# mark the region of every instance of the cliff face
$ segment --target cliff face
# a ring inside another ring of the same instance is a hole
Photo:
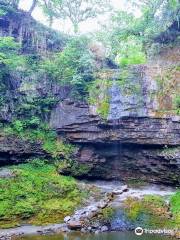
[[[29,141],[14,137],[6,136],[1,133],[0,134],[0,166],[5,165],[22,163],[33,157],[46,157],[46,155],[44,151],[43,151],[41,147],[41,142],[31,143]]]
[[[6,92],[7,101],[1,106],[0,117],[1,122],[11,122],[14,114],[18,119],[30,111],[28,107],[22,114],[21,104],[25,103],[26,107],[35,106],[32,111],[35,116],[41,112],[36,103],[42,101],[45,105],[52,98],[54,102],[44,119],[48,121],[51,127],[56,130],[60,138],[66,139],[78,148],[70,163],[60,171],[66,174],[70,174],[79,177],[126,180],[139,180],[180,185],[180,119],[177,113],[179,108],[174,104],[179,92],[179,68],[177,64],[180,60],[179,48],[177,46],[163,50],[146,65],[138,65],[125,69],[110,69],[100,70],[97,77],[101,82],[97,86],[99,93],[90,105],[69,100],[70,87],[61,87],[44,77],[39,83],[35,72],[30,76],[23,77],[16,73],[7,79],[8,88]],[[60,50],[64,43],[62,38],[54,38],[55,33],[51,33],[44,27],[40,25],[24,12],[20,11],[17,16],[13,11],[0,18],[0,36],[13,36],[23,44],[23,53],[35,52],[40,54],[52,50]],[[0,165],[23,162],[31,157],[38,156],[48,157],[43,151],[39,142],[33,144],[18,138],[9,138],[1,133],[0,140]],[[104,98],[108,99],[107,120],[102,120],[98,114],[99,102],[104,102]],[[108,80],[108,84],[103,83]]]
[[[180,126],[178,117],[170,118],[133,117],[125,117],[118,120],[111,120],[104,122],[99,117],[91,115],[87,105],[78,104],[70,102],[60,103],[52,112],[50,125],[54,127],[60,136],[65,138],[79,147],[76,157],[75,168],[73,164],[60,170],[66,174],[71,174],[75,176],[107,179],[130,180],[136,179],[154,182],[162,182],[170,184],[180,184],[179,180],[180,164]],[[82,173],[81,168],[85,167],[86,171]]]
[[[5,4],[0,3],[0,7],[4,10],[6,14],[0,17],[0,36],[11,36],[15,38],[18,42],[22,44],[22,52],[27,54],[28,52],[33,54],[38,53],[44,55],[49,51],[60,51],[63,47],[67,39],[67,37],[48,28],[34,20],[28,13],[21,10],[14,9]]]
[[[175,48],[164,50],[146,65],[141,65],[132,67],[126,70],[126,82],[119,81],[123,73],[121,69],[101,72],[100,77],[102,80],[111,78],[112,82],[105,90],[105,94],[109,95],[109,111],[107,116],[107,120],[103,121],[97,114],[98,104],[91,106],[66,101],[59,103],[51,113],[50,125],[57,131],[59,135],[65,137],[71,142],[80,146],[76,158],[75,168],[73,164],[70,164],[61,171],[65,173],[80,177],[93,177],[107,179],[132,180],[135,179],[172,184],[180,185],[180,119],[174,105],[174,99],[179,91],[180,72],[177,64],[180,60],[179,50],[176,46]],[[97,104],[104,94],[104,93],[97,98]],[[97,86],[103,91],[105,86]],[[83,165],[87,171],[82,172]]]

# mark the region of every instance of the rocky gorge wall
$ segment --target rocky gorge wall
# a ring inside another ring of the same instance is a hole
[[[63,48],[65,43],[67,40],[67,36],[61,34],[46,27],[42,24],[33,19],[27,12],[13,8],[3,2],[0,1],[0,6],[2,10],[6,13],[0,16],[0,36],[4,37],[9,36],[13,37],[18,42],[22,45],[22,52],[26,54],[33,54],[37,53],[43,55],[47,54],[50,51],[59,51]]]
[[[79,147],[76,157],[76,163],[70,162],[59,171],[79,177],[126,180],[135,180],[155,182],[180,185],[180,119],[173,103],[175,96],[179,93],[180,75],[178,64],[180,59],[179,48],[175,47],[164,50],[146,65],[137,65],[125,70],[125,77],[122,69],[101,72],[99,76],[102,80],[111,79],[111,84],[96,86],[100,89],[100,93],[97,97],[94,105],[90,105],[82,104],[71,101],[66,101],[59,103],[51,113],[50,125],[58,132],[59,136],[64,137]],[[106,121],[98,116],[98,104],[105,95],[107,93],[109,100],[109,107]],[[170,74],[166,76],[167,71]]]
[[[64,139],[75,145],[77,149],[71,160],[59,168],[60,172],[78,177],[126,180],[136,180],[180,185],[180,119],[178,115],[178,108],[174,102],[179,94],[180,75],[179,70],[180,55],[178,46],[165,48],[147,64],[131,66],[125,69],[117,69],[113,64],[111,69],[102,64],[96,74],[99,81],[95,87],[96,95],[92,95],[93,101],[88,104],[70,99],[70,90],[68,86],[62,87],[44,77],[40,82],[35,73],[27,78],[15,73],[7,79],[8,88],[5,93],[6,101],[0,108],[0,121],[4,123],[10,123],[14,115],[21,120],[22,115],[30,112],[29,107],[33,107],[32,114],[36,115],[41,113],[38,107],[39,101],[46,106],[48,101],[53,99],[53,103],[47,114],[43,119],[58,133],[59,138]],[[27,52],[35,51],[38,53],[61,49],[63,42],[54,42],[51,34],[39,25],[21,10],[15,23],[13,20],[15,12],[0,18],[0,36],[12,36],[22,43]],[[16,137],[11,138],[0,132],[0,165],[19,163],[26,161],[32,157],[42,156],[48,158],[43,150],[40,142],[32,143]],[[101,117],[99,107],[105,106],[105,120]],[[21,113],[21,104],[25,102],[26,111]]]
[[[75,157],[77,161],[68,163],[59,170],[65,174],[70,174],[78,177],[125,180],[134,180],[156,182],[161,182],[169,184],[179,184],[180,156],[179,139],[180,141],[180,126],[179,119],[143,117],[124,117],[118,120],[110,120],[106,122],[102,121],[99,117],[90,115],[89,109],[87,105],[78,104],[70,102],[60,103],[52,113],[51,118],[51,125],[58,132],[59,136],[64,137],[72,143],[77,145],[78,149]]]

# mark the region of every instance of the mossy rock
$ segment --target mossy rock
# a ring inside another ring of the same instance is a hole
[[[76,161],[70,160],[65,160],[60,162],[59,162],[57,166],[58,172],[65,175],[71,175],[75,177],[81,177],[86,175],[91,171],[92,167],[93,166],[86,164],[88,163],[80,163]]]
[[[39,225],[43,224],[58,223],[63,221],[64,216],[71,214],[83,201],[85,195],[79,187],[76,181],[71,177],[62,176],[57,173],[55,166],[37,160],[34,162],[11,167],[12,170],[16,173],[14,178],[0,179],[0,225],[5,228],[17,226],[23,223],[31,223]]]
[[[124,201],[124,207],[127,217],[137,225],[139,224],[143,227],[167,228],[167,227],[171,228],[180,226],[179,225],[179,220],[180,212],[175,205],[177,204],[177,201],[177,197],[171,198],[176,200],[173,200],[170,201],[173,203],[173,208],[172,206],[170,210],[168,205],[163,197],[154,195],[147,195],[142,199],[136,198],[132,198],[130,197]],[[173,213],[172,209],[176,209],[175,213],[174,211]],[[174,203],[172,202],[175,201],[176,203],[176,204]]]

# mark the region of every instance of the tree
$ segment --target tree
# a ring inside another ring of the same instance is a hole
[[[28,12],[30,15],[31,15],[38,3],[38,0],[33,0],[30,8]]]
[[[14,8],[18,8],[18,7],[20,0],[1,0],[0,3],[7,5],[9,5],[13,7]]]
[[[53,17],[62,19],[66,19],[70,20],[73,26],[74,32],[74,33],[78,33],[79,29],[79,25],[80,23],[85,21],[88,19],[94,18],[110,9],[110,0],[59,0],[42,0],[42,4],[44,11],[46,15],[50,16],[51,21]]]
[[[6,6],[11,6],[13,8],[18,9],[19,7],[20,2],[21,4],[21,0],[0,0],[0,5],[1,3]],[[28,11],[29,14],[31,15],[35,8],[39,2],[39,0],[32,0],[31,3],[30,9]]]
[[[92,52],[88,49],[88,39],[83,37],[75,38],[69,41],[69,42],[63,51],[54,55],[42,62],[41,67],[42,71],[48,76],[48,78],[57,82],[61,85],[70,86],[73,88],[73,95],[76,97],[82,97],[86,94],[88,83],[93,80],[93,74],[95,66],[94,65],[94,60]]]
[[[103,31],[97,34],[99,40],[104,41],[107,47],[108,43],[109,55],[114,58],[118,55],[120,60],[124,59],[123,62],[129,62],[133,61],[138,58],[144,61],[144,56],[143,52],[149,55],[152,46],[155,41],[160,42],[164,39],[163,41],[166,42],[166,37],[171,36],[171,40],[174,35],[174,41],[179,34],[178,30],[172,30],[172,35],[169,31],[174,22],[179,23],[180,19],[180,4],[178,0],[130,0],[127,2],[131,2],[135,8],[141,9],[141,15],[137,17],[133,15],[133,7],[129,9],[132,11],[118,11],[114,12],[107,26],[104,26]],[[133,53],[136,55],[135,58],[129,53]],[[134,45],[134,50],[130,48]],[[125,54],[126,51],[129,54]],[[180,24],[175,24],[179,26]],[[128,55],[128,58],[125,56]]]
[[[0,37],[0,64],[1,68],[0,72],[12,70],[25,64],[25,58],[17,53],[20,47],[20,45],[14,41],[14,38],[10,37]]]

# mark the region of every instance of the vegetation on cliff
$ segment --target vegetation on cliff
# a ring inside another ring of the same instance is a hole
[[[133,80],[135,75],[131,76],[131,67],[145,65],[149,58],[153,58],[168,48],[179,46],[179,13],[180,5],[178,0],[127,1],[130,7],[128,11],[112,9],[107,1],[96,0],[84,1],[53,0],[49,1],[33,0],[30,9],[26,12],[19,9],[20,0],[0,0],[0,130],[4,136],[10,136],[15,139],[23,139],[31,143],[40,143],[45,158],[41,159],[27,158],[24,164],[7,167],[12,173],[11,178],[0,178],[0,227],[6,228],[25,223],[44,224],[61,222],[65,216],[71,214],[87,195],[87,191],[81,191],[73,178],[59,175],[64,167],[67,174],[71,173],[77,177],[86,177],[93,164],[79,163],[73,159],[76,148],[67,142],[63,134],[59,135],[51,128],[49,122],[52,111],[58,104],[67,99],[69,103],[77,101],[95,106],[96,112],[102,119],[107,120],[110,110],[110,95],[109,91],[115,80],[125,97],[133,96],[130,101],[134,104],[134,96],[138,97],[141,92],[145,91],[139,82],[134,84]],[[149,196],[139,200],[130,198],[125,201],[125,207],[128,217],[134,221],[143,220],[146,214],[148,226],[177,227],[180,223],[180,195],[178,191],[170,200],[169,206],[162,197]],[[147,95],[148,98],[156,98],[161,112],[180,114],[179,80],[179,67],[173,58],[173,66],[167,64],[167,69],[160,68],[160,73],[154,77],[157,87],[151,96]],[[69,36],[60,35],[55,31],[36,22],[31,16],[36,7],[40,7],[52,26],[54,19],[69,19],[73,26],[74,36]],[[80,23],[103,14],[108,10],[109,22],[101,26],[101,30],[86,36],[81,35],[79,31]],[[112,208],[102,210],[101,219],[106,222],[112,215]],[[114,69],[118,68],[122,71],[116,80],[110,68]],[[169,158],[178,151],[178,147],[174,153],[169,152]],[[133,14],[138,8],[139,16]],[[98,45],[97,41],[103,43],[105,47]]]

